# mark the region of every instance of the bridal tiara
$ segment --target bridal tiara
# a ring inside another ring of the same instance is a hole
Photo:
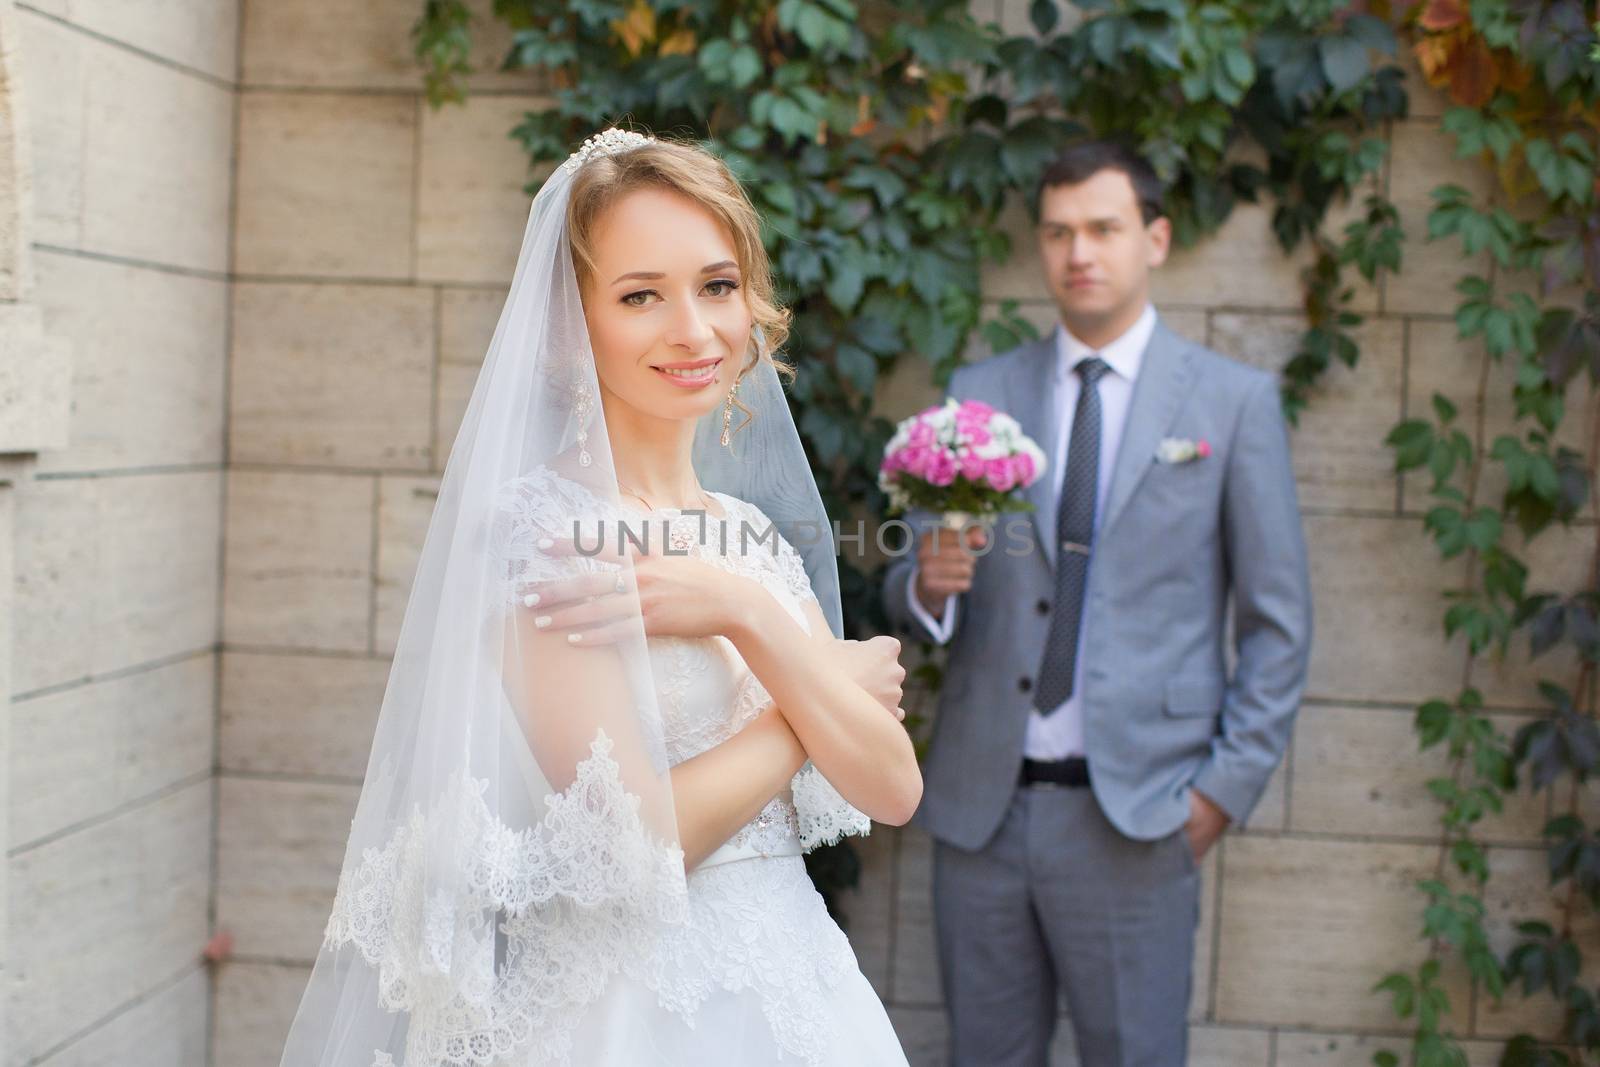
[[[569,156],[562,166],[568,174],[574,172],[591,158],[618,153],[655,142],[655,138],[635,132],[612,127],[586,139],[580,148]]]

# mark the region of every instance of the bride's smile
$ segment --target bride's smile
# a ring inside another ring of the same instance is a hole
[[[686,388],[701,388],[717,380],[717,369],[723,361],[718,357],[712,359],[659,365],[654,368],[675,385]]]
[[[613,436],[655,435],[643,427],[657,420],[690,424],[721,404],[750,353],[753,316],[745,296],[733,235],[707,208],[679,192],[650,186],[625,193],[598,218],[588,238],[592,268],[580,281],[596,371]]]

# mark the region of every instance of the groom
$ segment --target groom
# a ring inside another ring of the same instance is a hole
[[[947,531],[923,534],[917,555],[890,566],[884,591],[889,616],[904,634],[950,645],[917,820],[934,836],[934,912],[955,1067],[1044,1066],[1064,992],[1083,1067],[1173,1067],[1184,1063],[1202,857],[1228,825],[1246,820],[1282,756],[1303,687],[1312,625],[1307,565],[1279,391],[1274,376],[1230,360],[1169,331],[1149,303],[1150,275],[1166,259],[1172,228],[1162,213],[1160,183],[1147,161],[1117,144],[1084,141],[1070,148],[1044,172],[1039,194],[1038,246],[1062,323],[1049,337],[955,372],[949,393],[1012,413],[1051,461],[1026,494],[1038,510],[1007,522],[1032,537],[1012,538],[1004,523],[991,541]],[[1228,674],[1224,632],[1231,607],[1236,665]]]

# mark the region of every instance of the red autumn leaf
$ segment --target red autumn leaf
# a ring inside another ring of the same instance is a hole
[[[1457,46],[1449,65],[1450,96],[1458,105],[1476,108],[1483,106],[1492,97],[1498,82],[1498,74],[1492,54],[1481,37],[1473,35]]]
[[[1426,81],[1434,87],[1441,87],[1446,83],[1452,50],[1447,37],[1425,37],[1417,40],[1413,46],[1413,51]]]
[[[1458,0],[1428,0],[1426,7],[1418,18],[1418,24],[1423,28],[1430,31],[1439,31],[1449,29],[1464,23],[1469,16],[1465,5]]]

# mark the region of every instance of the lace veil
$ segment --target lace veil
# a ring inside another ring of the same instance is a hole
[[[447,465],[405,613],[324,940],[284,1049],[283,1067],[498,1067],[584,1059],[569,1043],[570,1024],[629,960],[642,958],[662,932],[686,918],[686,879],[678,843],[661,719],[636,598],[628,636],[608,648],[572,649],[542,643],[523,598],[530,581],[629,565],[555,552],[520,519],[531,505],[555,508],[579,523],[617,515],[615,474],[566,227],[569,188],[580,167],[595,155],[630,151],[649,139],[610,129],[589,141],[546,180],[533,201],[512,283]],[[693,460],[702,486],[755,504],[799,555],[834,635],[840,635],[839,592],[831,531],[777,376],[763,360],[746,373],[737,394],[751,420],[723,446],[720,407],[698,427]],[[795,789],[802,821],[829,827],[841,820],[805,805],[841,803],[831,789]]]

